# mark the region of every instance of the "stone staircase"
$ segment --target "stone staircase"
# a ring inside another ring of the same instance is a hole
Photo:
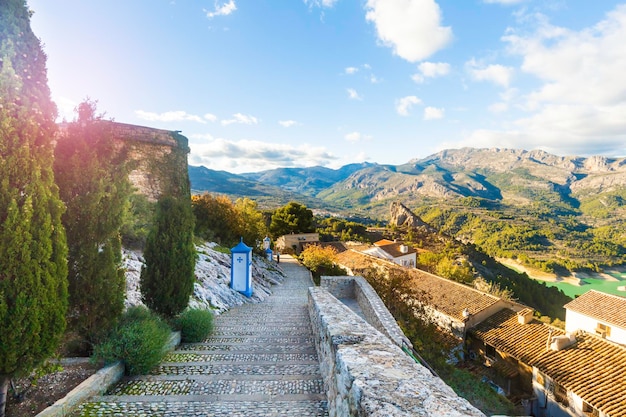
[[[261,304],[248,304],[237,307],[217,317],[215,332],[203,343],[183,344],[167,356],[163,362],[148,375],[124,379],[106,395],[93,398],[91,402],[82,405],[77,415],[88,416],[294,416],[302,417],[327,416],[327,402],[316,353],[307,308],[307,288],[313,285],[306,270],[289,257],[283,257],[280,264],[287,276],[284,283],[273,288],[274,294]]]

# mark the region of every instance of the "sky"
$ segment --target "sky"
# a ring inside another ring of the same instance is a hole
[[[48,78],[53,98],[59,109],[59,120],[73,120],[76,105],[87,98],[97,101],[99,113],[118,122],[179,131],[190,140],[189,164],[235,173],[254,172],[283,167],[338,166],[362,162],[399,165],[443,150],[460,147],[538,149],[559,155],[626,157],[626,2],[607,0],[96,0],[26,0],[34,14],[30,22],[48,57]]]

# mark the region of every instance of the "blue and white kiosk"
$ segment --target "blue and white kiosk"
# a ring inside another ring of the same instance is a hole
[[[253,294],[252,285],[252,248],[246,245],[241,237],[241,241],[238,245],[231,249],[231,278],[230,287],[235,290],[249,297]]]
[[[271,240],[270,238],[266,236],[263,240],[263,246],[265,250],[266,257],[268,261],[272,261],[273,259],[273,252],[270,247],[271,245]]]

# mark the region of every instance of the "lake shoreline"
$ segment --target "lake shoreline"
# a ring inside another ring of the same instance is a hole
[[[564,284],[582,288],[589,284],[584,280],[595,280],[610,283],[617,283],[626,281],[626,266],[622,266],[608,267],[605,271],[600,273],[590,272],[572,272],[571,276],[564,277],[556,274],[543,271],[523,265],[516,260],[503,258],[497,258],[497,261],[510,268],[518,272],[527,274],[532,279],[545,282],[549,285]],[[622,295],[626,296],[626,282],[624,286],[617,287],[618,291],[623,293]],[[624,278],[622,279],[616,277],[616,275]]]

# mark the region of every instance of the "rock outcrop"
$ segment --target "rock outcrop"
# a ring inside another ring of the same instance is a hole
[[[400,202],[392,202],[390,208],[390,225],[401,227],[416,228],[423,229],[431,233],[437,233],[436,229],[425,222]]]

